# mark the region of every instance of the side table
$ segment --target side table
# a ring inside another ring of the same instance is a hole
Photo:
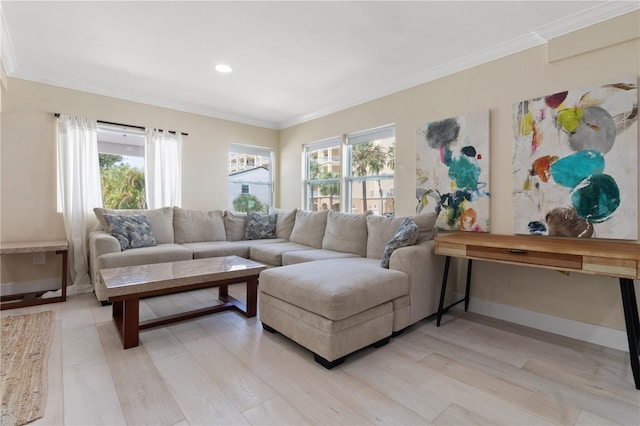
[[[61,291],[61,296],[49,298],[36,298],[37,293],[24,293],[2,296],[0,296],[0,301],[5,303],[0,304],[0,310],[44,304],[58,302],[62,302],[66,300],[67,282],[67,265],[68,243],[65,239],[56,241],[34,242],[9,242],[0,244],[0,255],[54,252],[62,256]]]

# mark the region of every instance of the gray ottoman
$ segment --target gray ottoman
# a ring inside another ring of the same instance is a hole
[[[408,276],[403,272],[381,268],[377,259],[351,258],[308,262],[269,269],[262,272],[259,279],[259,315],[266,331],[279,332],[313,352],[316,361],[328,369],[343,362],[346,355],[370,345],[379,346],[388,342],[394,327],[394,306],[404,306],[409,290]]]

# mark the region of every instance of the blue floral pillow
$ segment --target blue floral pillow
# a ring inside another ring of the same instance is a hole
[[[277,214],[262,214],[249,212],[247,215],[247,220],[245,236],[245,240],[252,240],[276,238],[276,228]]]
[[[389,268],[389,264],[391,255],[398,248],[412,245],[416,243],[419,233],[419,228],[413,220],[409,218],[405,218],[398,228],[393,238],[385,246],[381,261],[381,267],[385,268]]]
[[[133,248],[148,247],[157,245],[156,241],[153,235],[151,225],[147,215],[143,214],[123,215],[105,213],[104,218],[108,225],[110,233],[119,241],[122,250]]]

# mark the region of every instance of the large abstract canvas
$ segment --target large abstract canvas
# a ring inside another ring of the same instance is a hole
[[[513,228],[515,233],[553,236],[636,240],[638,236],[638,128],[637,119],[638,105],[637,76],[618,79],[598,86],[561,92],[520,102],[513,106],[513,121],[515,140],[513,155]]]
[[[485,111],[431,122],[417,129],[417,137],[416,150],[417,154],[416,179],[417,214],[424,211],[434,211],[438,213],[436,225],[439,229],[484,232],[488,232],[490,223],[489,214],[489,112]]]

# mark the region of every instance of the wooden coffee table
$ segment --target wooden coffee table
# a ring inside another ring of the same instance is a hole
[[[113,307],[112,316],[122,341],[124,349],[139,346],[139,330],[150,328],[227,310],[237,310],[248,318],[257,316],[257,289],[259,273],[267,267],[262,264],[236,256],[221,257],[200,259],[105,269],[99,271],[101,278],[106,285],[108,298]],[[139,322],[139,299],[149,297],[209,287],[218,287],[221,304],[182,313]],[[246,304],[228,295],[228,285],[246,282],[247,300]]]

